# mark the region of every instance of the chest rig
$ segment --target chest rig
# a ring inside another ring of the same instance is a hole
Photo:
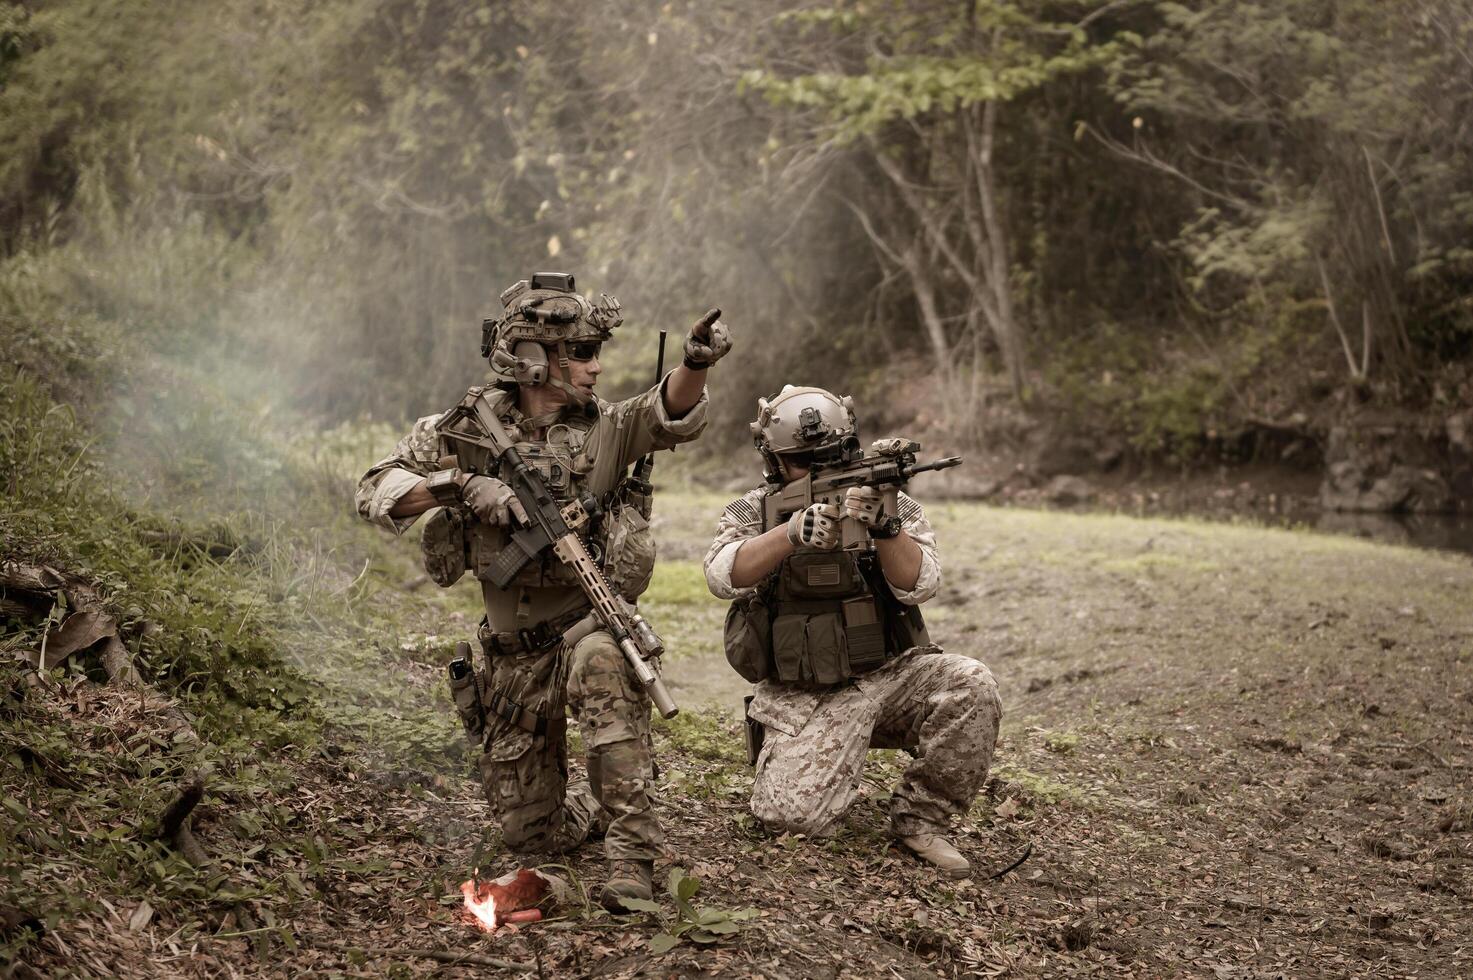
[[[610,486],[596,485],[593,478],[598,416],[573,414],[548,425],[543,440],[517,439],[516,448],[523,460],[539,472],[550,494],[560,503],[582,500],[591,515],[584,542],[593,558],[600,563],[613,588],[631,602],[646,589],[653,571],[655,548],[648,522],[649,498],[630,491],[623,474]],[[460,514],[458,536],[468,570],[483,580],[493,560],[508,543],[510,532],[505,526],[483,524],[468,514]],[[578,588],[576,573],[549,551],[522,569],[510,588]],[[461,471],[496,477],[496,459],[489,449],[458,439],[442,430],[439,448],[443,458],[452,456]],[[499,417],[506,417],[512,395],[494,388],[471,388],[461,405],[470,409],[478,398],[485,400]],[[473,430],[463,418],[448,425],[449,432]],[[507,430],[518,432],[514,421]]]
[[[751,602],[733,605],[732,615],[747,620],[737,625],[728,620],[728,658],[732,659],[731,641],[744,633],[769,651],[766,669],[756,672],[790,683],[807,686],[829,686],[876,669],[908,649],[930,643],[919,608],[900,603],[889,588],[873,552],[799,550],[786,558]],[[767,644],[759,634],[765,630]]]

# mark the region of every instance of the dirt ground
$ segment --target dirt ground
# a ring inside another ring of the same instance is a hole
[[[457,886],[473,869],[511,870],[443,698],[441,648],[379,636],[368,673],[324,675],[324,698],[371,682],[378,701],[425,713],[442,740],[429,751],[339,729],[314,753],[274,752],[291,788],[255,795],[223,790],[200,804],[198,836],[254,910],[257,928],[243,930],[219,898],[203,916],[155,904],[58,858],[35,870],[38,895],[71,886],[87,901],[16,959],[12,975],[630,976],[891,977],[967,976],[1448,977],[1473,974],[1473,563],[1463,557],[1249,526],[1034,512],[937,501],[926,506],[940,536],[946,585],[925,612],[940,645],[987,661],[999,681],[1006,712],[992,779],[956,833],[979,873],[960,883],[939,878],[886,840],[884,807],[899,764],[892,753],[872,753],[860,801],[837,837],[822,841],[766,836],[745,811],[750,782],[734,712],[744,687],[719,657],[720,604],[705,594],[698,562],[725,497],[667,492],[658,504],[663,563],[645,608],[674,651],[665,670],[684,713],[657,729],[661,814],[672,859],[700,882],[693,902],[716,920],[737,909],[758,911],[712,945],[686,941],[657,956],[650,941],[676,920],[676,903],[662,895],[662,912],[619,919],[574,898],[549,921],[485,937],[459,920]],[[144,702],[77,684],[52,695],[58,721],[135,748],[158,724]],[[385,591],[377,601],[404,603],[407,636],[463,629],[472,597]],[[595,845],[550,870],[590,893],[605,876]],[[57,822],[66,820],[69,788],[37,785],[6,788]],[[402,568],[384,569],[385,581],[408,579],[413,548],[406,541]],[[139,816],[120,812],[115,826],[135,828]],[[1018,869],[990,880],[1030,848]]]

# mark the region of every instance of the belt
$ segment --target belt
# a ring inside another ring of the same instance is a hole
[[[537,652],[553,646],[562,641],[565,631],[587,615],[588,610],[584,608],[510,632],[494,632],[485,621],[478,631],[478,636],[489,654],[503,656],[526,652]]]

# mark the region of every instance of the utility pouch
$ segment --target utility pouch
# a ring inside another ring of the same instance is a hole
[[[865,595],[842,601],[841,608],[849,670],[856,674],[864,673],[883,665],[887,659],[885,625],[881,609],[874,595]]]
[[[463,516],[456,508],[442,507],[427,519],[421,538],[421,546],[424,569],[431,579],[440,587],[449,587],[459,580],[466,572],[466,548]]]
[[[728,662],[744,680],[755,684],[767,678],[773,671],[772,624],[769,607],[758,592],[732,602],[727,612],[724,629],[724,646]]]
[[[777,675],[781,681],[812,686],[827,686],[847,679],[851,675],[840,602],[816,603],[779,603],[779,615],[773,620],[772,637],[773,653]]]
[[[455,657],[448,666],[449,685],[454,703],[469,742],[475,746],[481,743],[485,727],[485,719],[479,677],[473,662],[469,643],[462,641],[456,644]]]
[[[626,600],[635,601],[649,587],[656,561],[656,543],[648,521],[638,508],[626,501],[607,519],[608,528],[604,546],[604,570],[612,588]]]

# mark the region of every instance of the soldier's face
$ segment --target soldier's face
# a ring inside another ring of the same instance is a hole
[[[569,379],[571,384],[585,396],[591,397],[602,369],[599,359],[599,344],[576,343],[569,346]],[[549,352],[550,359],[555,361],[557,357],[557,350],[553,347]]]
[[[592,395],[598,377],[602,369],[597,354],[590,359],[582,361],[570,359],[570,374],[572,384],[586,395]]]

